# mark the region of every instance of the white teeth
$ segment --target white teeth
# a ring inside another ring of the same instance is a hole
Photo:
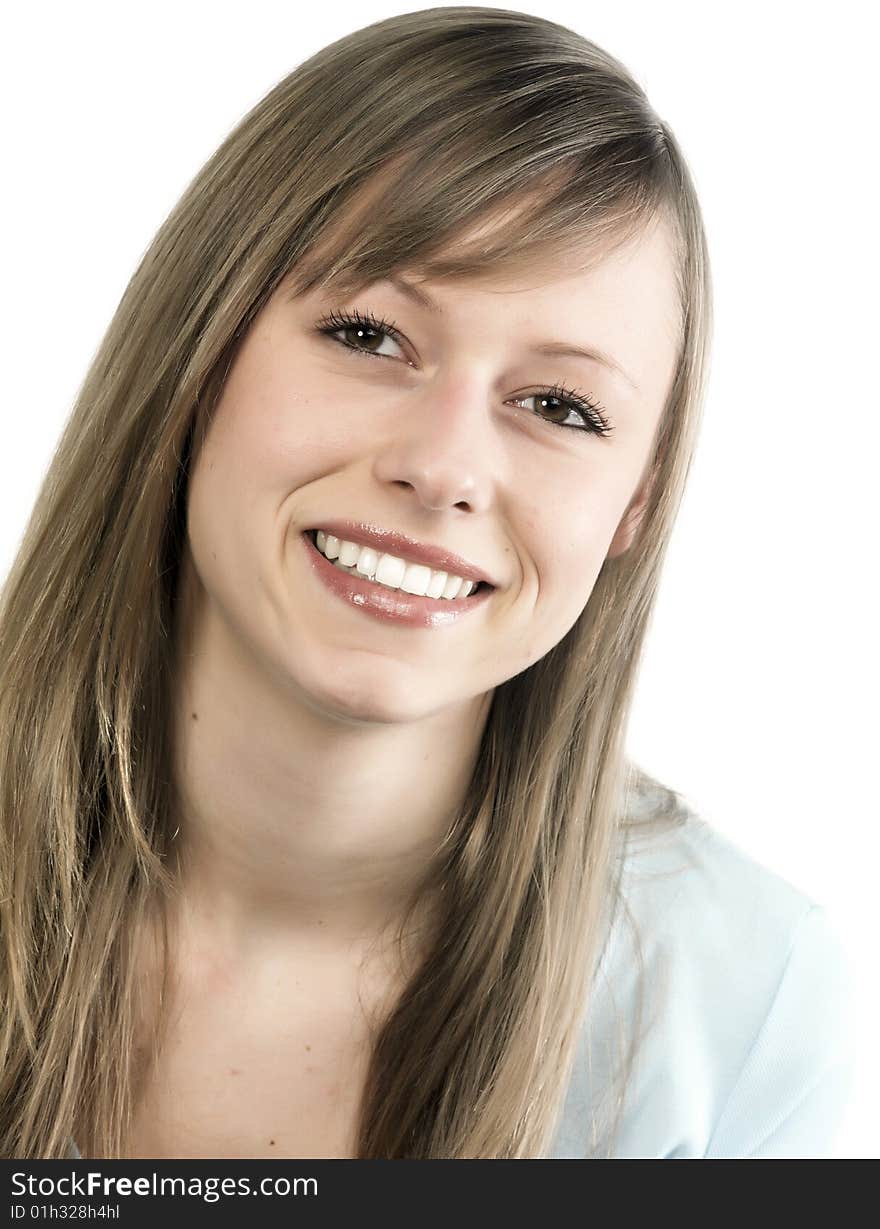
[[[445,590],[447,579],[442,572],[435,572],[432,576],[426,591],[426,596],[433,598],[440,598]]]
[[[340,564],[347,566],[355,566],[360,553],[361,548],[350,542],[344,541],[339,544],[337,555]]]
[[[392,589],[399,589],[415,595],[451,599],[468,596],[477,587],[477,583],[442,571],[435,571],[424,565],[408,562],[401,558],[337,538],[321,529],[316,532],[317,548],[335,565],[352,574],[356,573]]]
[[[473,582],[464,581],[460,578],[453,575],[449,575],[445,583],[441,597],[448,599],[468,596],[475,586]],[[443,572],[438,575],[445,575]]]
[[[404,591],[416,595],[425,596],[432,579],[432,571],[427,565],[408,564],[402,581],[399,587]]]
[[[328,559],[336,559],[339,553],[339,538],[334,538],[332,533],[326,533],[322,530],[318,530],[317,534],[318,546],[318,551],[322,551],[326,555]]]
[[[373,578],[378,582],[393,588],[398,588],[404,577],[406,566],[403,560],[384,553],[378,559]]]
[[[375,574],[379,558],[378,554],[375,550],[369,549],[364,549],[359,552],[354,564],[358,572],[366,577],[369,577]]]

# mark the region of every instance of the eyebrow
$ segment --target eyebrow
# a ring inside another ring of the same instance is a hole
[[[605,351],[597,347],[581,347],[565,342],[549,342],[533,343],[527,348],[530,352],[544,355],[583,358],[596,362],[604,366],[624,380],[634,391],[639,392],[639,388],[624,369]],[[392,272],[387,279],[413,301],[434,315],[445,315],[444,310],[439,304],[418,287]]]

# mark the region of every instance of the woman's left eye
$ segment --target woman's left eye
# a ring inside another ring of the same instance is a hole
[[[400,346],[403,342],[402,335],[394,324],[369,312],[365,314],[358,311],[343,313],[334,311],[317,322],[316,330],[336,341],[338,333],[351,333],[356,335],[357,341],[339,340],[338,343],[356,354],[380,358],[394,357],[368,348],[369,342],[378,338],[380,345],[384,339],[383,334]],[[517,403],[533,399],[538,403],[556,402],[569,408],[563,420],[540,419],[549,425],[589,432],[602,436],[608,436],[614,428],[603,413],[603,407],[587,394],[568,389],[558,382],[552,388],[512,399]],[[573,414],[578,418],[577,422],[566,422]],[[550,412],[558,412],[555,406]]]

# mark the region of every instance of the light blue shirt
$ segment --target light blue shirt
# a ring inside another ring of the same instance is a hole
[[[635,799],[633,814],[648,816],[672,800],[680,823],[659,835],[641,831],[630,841],[621,888],[628,909],[616,917],[599,963],[566,1097],[548,1158],[818,1158],[828,1156],[850,1096],[854,1077],[853,981],[848,955],[824,907],[753,858],[692,811],[682,799],[648,778],[649,785]],[[611,1136],[618,1089],[613,1079],[638,1029],[639,941],[644,959],[644,997],[638,1045],[616,1137]],[[70,1157],[81,1155],[71,1140]]]
[[[646,967],[642,1036],[619,1130],[610,1155],[616,1158],[821,1158],[829,1155],[851,1094],[855,1070],[854,983],[849,955],[824,907],[754,859],[674,796],[682,824],[658,838],[642,833],[631,842],[621,887],[637,928]],[[620,1063],[617,1011],[623,1015],[626,1046],[637,1030],[637,942],[624,914],[614,926],[601,962],[551,1157],[605,1156],[615,1090],[610,1076]],[[600,1120],[595,1138],[591,1134],[591,1108]],[[661,787],[646,805],[670,794]]]

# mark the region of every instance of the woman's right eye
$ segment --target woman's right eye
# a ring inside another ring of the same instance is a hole
[[[318,331],[334,340],[338,340],[335,334],[344,333],[352,334],[353,340],[339,339],[339,343],[355,353],[375,357],[395,357],[370,348],[371,343],[378,341],[380,345],[387,338],[402,346],[403,338],[394,323],[367,313],[356,311],[342,313],[334,311],[319,321],[316,326]]]

